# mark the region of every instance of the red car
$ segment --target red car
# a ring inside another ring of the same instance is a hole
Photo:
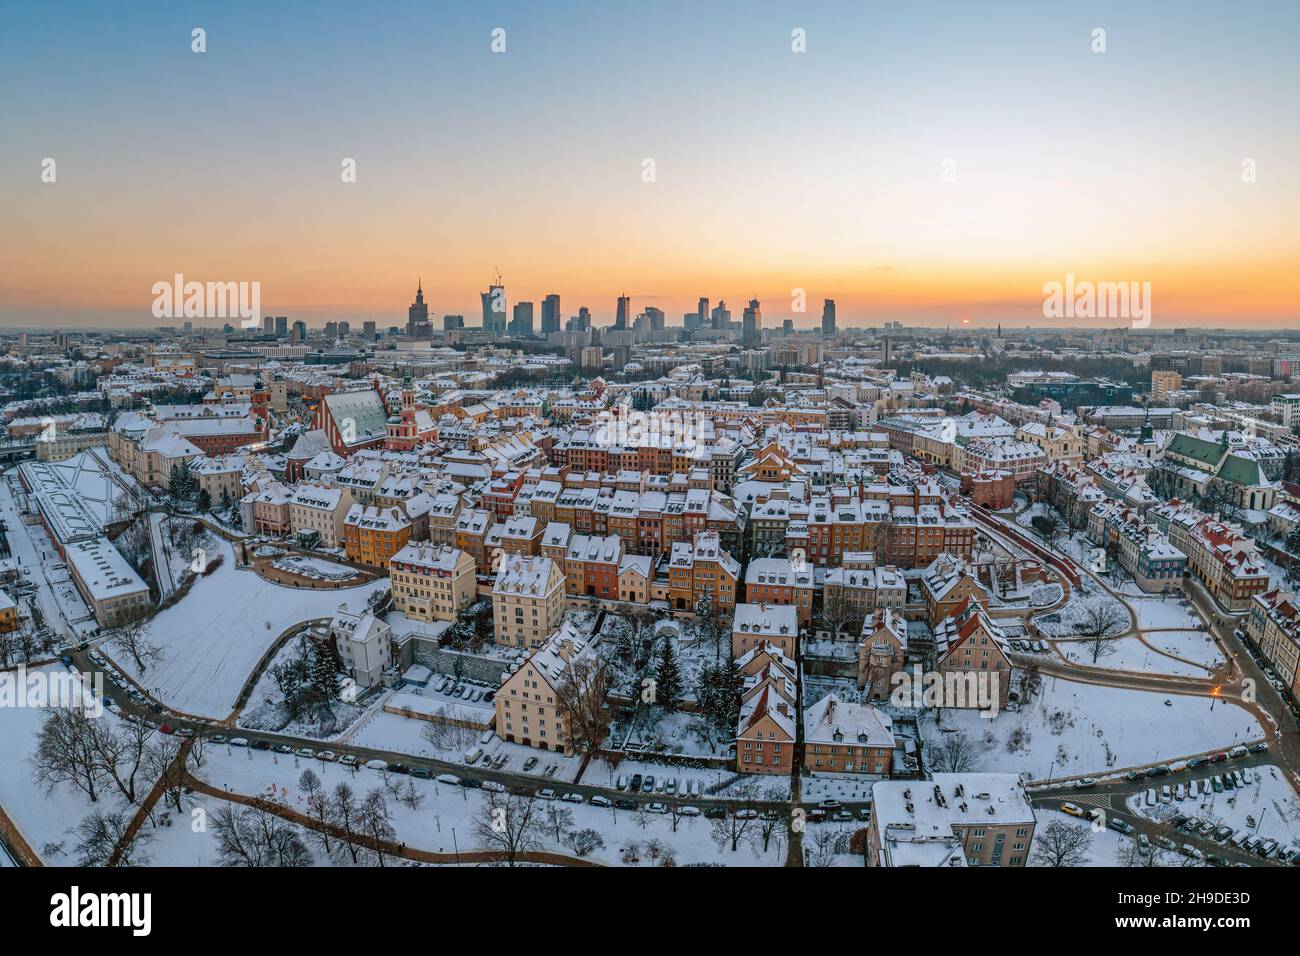
[[[175,729],[170,725],[166,724],[162,724],[159,728],[160,731],[165,734],[175,734]]]
[[[1213,763],[1217,763],[1225,761],[1229,758],[1227,752],[1217,752],[1209,758],[1209,762]]]

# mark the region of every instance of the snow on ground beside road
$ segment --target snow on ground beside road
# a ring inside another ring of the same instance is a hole
[[[1148,643],[1167,652],[1202,665],[1208,669],[1212,669],[1225,661],[1217,644],[1207,632],[1171,631],[1149,631],[1143,635]]]
[[[1203,678],[1208,677],[1209,672],[1207,668],[1175,660],[1158,653],[1135,637],[1128,637],[1109,642],[1106,646],[1109,650],[1094,663],[1092,659],[1092,648],[1090,642],[1063,642],[1056,645],[1069,661],[1084,665],[1106,669]]]
[[[0,710],[0,805],[18,828],[31,848],[49,865],[75,865],[76,855],[71,831],[92,811],[131,810],[112,782],[105,780],[98,789],[96,803],[71,784],[61,784],[48,794],[43,785],[35,781],[31,761],[36,751],[38,737],[47,709],[42,707],[2,706]],[[28,671],[29,676],[63,670],[62,663]],[[105,710],[99,719],[115,722],[119,719]]]
[[[1004,712],[989,720],[972,710],[944,709],[943,728],[957,728],[977,746],[970,770],[1028,772],[1036,779],[1076,776],[1158,761],[1169,762],[1179,757],[1225,747],[1263,736],[1258,723],[1248,711],[1220,699],[1212,708],[1210,698],[1170,695],[1086,684],[1045,677],[1041,691],[1028,708],[1019,712]],[[927,715],[920,724],[931,767],[945,734],[936,728],[933,715]]]
[[[1090,825],[1059,811],[1036,807],[1035,843],[1049,824],[1059,821],[1091,831],[1091,840],[1083,867],[1126,867],[1125,851],[1134,839],[1107,828],[1100,831],[1092,831]],[[1035,867],[1048,866],[1031,850],[1028,866]]]
[[[640,865],[649,865],[643,844],[655,839],[673,850],[676,864],[717,863],[741,866],[779,866],[785,861],[784,833],[779,842],[775,837],[766,852],[742,842],[738,851],[720,850],[711,839],[712,822],[702,817],[680,819],[674,834],[670,816],[605,809],[557,801],[546,805],[572,812],[574,829],[592,828],[600,833],[607,844],[590,858],[612,865],[622,865],[621,848],[631,841],[640,845]],[[481,849],[475,833],[475,819],[481,815],[486,795],[485,791],[388,774],[398,793],[386,798],[398,839],[412,848],[449,854]],[[384,774],[363,768],[352,770],[341,765],[237,748],[210,748],[196,776],[208,783],[244,794],[268,796],[273,792],[291,808],[302,811],[306,803],[297,784],[303,769],[310,767],[329,791],[342,782],[349,783],[359,798],[384,784]],[[411,786],[425,798],[416,810],[400,802],[399,795]],[[553,829],[545,839],[545,849],[573,856],[573,852],[555,839]]]
[[[1132,812],[1156,821],[1166,820],[1178,813],[1197,817],[1206,822],[1229,826],[1240,833],[1245,827],[1262,837],[1275,839],[1283,846],[1300,842],[1300,800],[1281,771],[1269,764],[1256,767],[1235,768],[1249,775],[1250,783],[1245,789],[1227,790],[1221,793],[1209,792],[1206,796],[1147,807],[1142,791],[1127,800]],[[1203,767],[1204,779],[1234,769],[1231,763]],[[1256,827],[1249,828],[1248,816],[1253,818]]]
[[[1137,613],[1140,629],[1167,629],[1190,628],[1200,625],[1201,620],[1184,600],[1178,596],[1172,595],[1167,598],[1153,597],[1129,598],[1128,602]]]
[[[331,617],[343,601],[353,610],[364,607],[370,594],[387,586],[384,578],[360,587],[336,590],[297,589],[269,583],[252,571],[237,569],[232,546],[223,540],[215,546],[223,561],[212,574],[198,579],[186,596],[151,619],[151,641],[163,649],[163,660],[141,675],[128,655],[108,644],[106,651],[141,684],[170,707],[185,713],[218,718],[228,717],[243,686],[266,651],[285,629],[308,619]]]

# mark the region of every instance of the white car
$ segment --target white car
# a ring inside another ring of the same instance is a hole
[[[696,817],[701,816],[702,812],[698,807],[687,805],[680,808],[678,812],[680,816],[691,817]]]
[[[482,789],[491,792],[500,793],[505,792],[507,788],[502,784],[496,781],[489,780],[482,782]]]
[[[574,803],[584,803],[583,798],[580,794],[573,792],[565,793],[560,799],[565,802]]]
[[[461,783],[461,779],[451,774],[440,774],[435,778],[437,782],[448,785],[459,786]]]
[[[545,788],[546,789],[539,790],[536,795],[539,799],[548,800],[553,800],[557,799],[557,794],[553,789]]]
[[[604,808],[608,808],[612,806],[612,801],[605,797],[600,795],[593,795],[589,802],[592,806]]]
[[[664,814],[668,812],[668,810],[665,804],[658,802],[654,802],[649,804],[646,808],[648,812],[659,814]]]
[[[378,771],[383,771],[387,770],[389,765],[386,761],[379,759],[371,759],[366,762],[365,766],[370,769]]]

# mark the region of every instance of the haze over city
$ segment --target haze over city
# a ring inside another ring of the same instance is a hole
[[[957,3],[905,9],[833,3],[806,10],[776,4],[386,5],[361,17],[352,5],[104,7],[90,4],[12,9],[0,47],[6,141],[0,153],[0,322],[10,326],[152,326],[150,286],[179,272],[198,281],[260,281],[264,310],[307,320],[398,321],[418,278],[434,313],[471,314],[499,267],[513,301],[561,293],[567,315],[583,305],[606,324],[621,293],[679,323],[701,295],[739,305],[756,296],[770,319],[814,327],[819,311],[791,312],[792,289],[838,300],[841,325],[1042,323],[1043,284],[1071,274],[1094,281],[1151,282],[1156,326],[1291,327],[1300,293],[1298,73],[1292,45],[1300,10],[1281,1],[1236,7],[1099,4],[1080,11],[1011,3],[987,10]],[[188,37],[196,22],[206,30],[206,52],[193,53]],[[43,160],[57,162],[57,180],[42,181]],[[344,160],[355,160],[356,182],[341,181]],[[1105,51],[1096,51],[1093,30],[1105,29]]]

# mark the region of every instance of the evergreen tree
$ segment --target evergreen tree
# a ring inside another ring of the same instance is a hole
[[[672,711],[677,709],[682,690],[681,675],[672,639],[665,638],[660,656],[656,673],[656,700],[665,710]]]
[[[210,494],[206,489],[200,489],[197,499],[197,507],[200,513],[205,513],[211,510],[212,504]]]

